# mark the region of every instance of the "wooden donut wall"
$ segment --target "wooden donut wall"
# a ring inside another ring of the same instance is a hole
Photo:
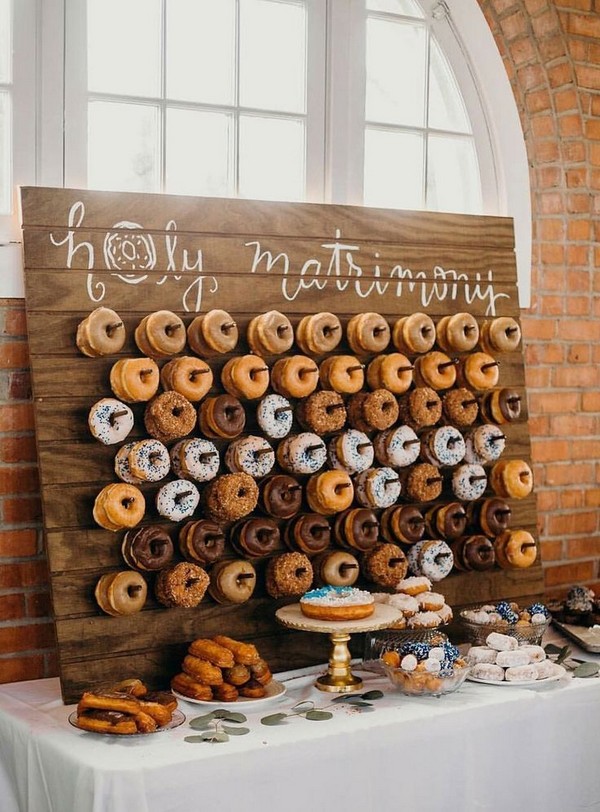
[[[338,314],[344,327],[354,313],[373,311],[384,315],[391,327],[400,316],[423,311],[437,321],[447,314],[468,310],[480,322],[497,315],[519,318],[512,225],[509,219],[306,204],[290,204],[26,187],[22,190],[26,299],[44,522],[64,702],[73,702],[89,684],[135,675],[154,685],[164,685],[177,670],[186,644],[196,637],[222,633],[256,642],[275,670],[326,660],[329,645],[324,636],[287,631],[276,623],[273,613],[282,602],[271,599],[264,589],[265,560],[257,560],[258,586],[251,600],[239,606],[218,605],[207,595],[197,609],[165,609],[153,599],[153,576],[148,576],[149,596],[142,613],[114,618],[98,610],[93,590],[101,574],[127,568],[120,553],[123,532],[113,533],[96,526],[92,516],[93,501],[103,486],[116,480],[112,463],[118,446],[105,446],[93,439],[86,424],[90,406],[102,397],[110,396],[109,371],[119,357],[140,356],[132,335],[143,316],[161,308],[177,312],[188,326],[196,315],[218,307],[231,313],[241,330],[236,355],[248,352],[244,331],[252,316],[276,308],[287,315],[295,327],[303,315],[327,310]],[[541,594],[543,586],[539,557],[533,568],[452,574],[437,586],[453,607],[506,597],[518,599]],[[119,356],[86,358],[76,349],[75,338],[78,323],[99,305],[115,309],[127,328],[127,342]],[[519,420],[501,427],[507,438],[504,457],[530,460],[522,351],[501,354],[499,387],[514,387],[522,394],[523,412]],[[513,526],[537,534],[534,494],[522,500],[511,500]],[[147,505],[144,524],[163,523],[176,543],[178,526],[162,521],[152,505],[159,483],[141,486]],[[129,439],[145,437],[143,404],[132,404],[136,423]],[[247,432],[257,433],[254,404],[246,402]],[[217,393],[226,356],[211,360]],[[345,336],[335,353],[350,352]],[[440,503],[454,499],[446,485]]]

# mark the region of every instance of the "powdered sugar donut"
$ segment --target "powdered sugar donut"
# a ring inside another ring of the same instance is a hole
[[[188,480],[178,479],[162,485],[156,494],[156,507],[159,514],[170,521],[178,522],[192,515],[198,505],[200,496],[197,487]]]
[[[555,675],[564,673],[560,666],[550,660],[546,659],[545,660],[532,663],[531,665],[536,669],[537,679],[546,679]]]
[[[383,465],[397,468],[409,466],[417,461],[420,450],[420,441],[413,429],[406,425],[386,430],[377,434],[374,440],[375,453],[379,462]]]
[[[486,646],[472,646],[467,653],[467,659],[470,664],[474,665],[480,663],[486,663],[491,664],[495,663],[498,655],[497,651]]]
[[[505,673],[504,669],[497,665],[489,663],[481,663],[481,662],[472,666],[471,671],[471,676],[479,679],[499,682],[504,680]]]
[[[416,598],[420,610],[429,611],[439,611],[445,603],[445,599],[442,594],[433,592],[421,592]]]
[[[445,603],[437,612],[440,617],[441,623],[445,625],[449,623],[453,620],[454,614],[452,609],[450,605]]]
[[[464,501],[472,501],[481,497],[485,492],[487,485],[487,476],[483,467],[477,464],[464,464],[459,466],[453,471],[452,480],[452,488],[457,499]]]
[[[497,653],[496,664],[502,667],[514,667],[528,665],[531,663],[527,652],[518,648],[514,650],[505,650]]]
[[[134,418],[132,410],[125,403],[113,398],[103,398],[91,407],[88,417],[88,425],[93,436],[105,445],[111,445],[123,441],[130,433],[134,424]]]
[[[511,636],[495,632],[491,632],[487,637],[485,642],[488,647],[494,649],[499,652],[502,651],[507,651],[514,650],[518,647],[518,643],[517,639]]]
[[[173,446],[170,453],[173,471],[178,478],[195,480],[201,482],[211,481],[218,473],[220,462],[219,453],[215,445],[209,440],[202,438],[192,438],[179,441]]]
[[[245,473],[257,479],[267,476],[271,471],[275,462],[275,454],[273,449],[266,439],[258,436],[251,435],[231,441],[225,455],[225,464],[232,473]]]
[[[162,442],[152,439],[146,439],[135,443],[129,452],[129,468],[132,475],[143,481],[150,482],[156,482],[166,477],[170,470],[171,463],[168,450]]]
[[[279,444],[277,451],[277,459],[282,468],[290,473],[299,474],[313,474],[319,471],[325,463],[327,458],[327,452],[325,444],[319,436],[311,432],[304,432],[297,435],[290,435]]]
[[[418,662],[417,658],[412,654],[407,654],[401,659],[400,666],[404,671],[411,672],[417,668]]]
[[[114,469],[117,476],[123,481],[129,484],[136,485],[140,484],[144,481],[136,477],[132,474],[129,463],[129,453],[136,444],[136,440],[125,444],[117,451],[114,462]]]
[[[546,653],[542,646],[536,645],[523,645],[518,649],[525,652],[528,654],[530,664],[540,662],[546,660]]]
[[[538,678],[538,672],[535,665],[520,665],[522,666],[508,667],[505,671],[505,680],[507,681],[516,682],[534,680]]]
[[[328,461],[332,468],[345,471],[350,474],[360,473],[370,468],[374,459],[374,448],[369,438],[364,432],[354,429],[350,429],[330,439],[328,446]]]
[[[293,409],[289,401],[283,396],[276,394],[269,394],[262,399],[258,405],[256,414],[257,420],[259,426],[266,436],[275,439],[281,439],[287,436],[291,430],[293,422]]]
[[[386,508],[396,503],[400,494],[401,486],[397,473],[390,467],[371,468],[357,475],[354,479],[354,488],[356,501],[364,507],[379,508]]]

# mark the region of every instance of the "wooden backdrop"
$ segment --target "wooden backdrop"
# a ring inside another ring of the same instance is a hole
[[[121,536],[99,528],[92,519],[93,499],[104,485],[116,479],[112,468],[116,446],[104,447],[92,438],[86,425],[89,408],[99,397],[110,396],[109,371],[116,357],[90,359],[80,354],[75,345],[76,326],[93,308],[103,305],[118,311],[129,335],[121,356],[140,355],[133,340],[134,329],[144,315],[158,309],[174,310],[189,324],[197,313],[220,307],[232,313],[239,325],[241,337],[251,316],[275,308],[287,314],[295,326],[303,314],[331,310],[345,322],[356,312],[377,311],[391,322],[411,312],[426,311],[435,319],[465,309],[480,319],[506,314],[519,319],[512,221],[502,218],[390,211],[343,206],[293,204],[26,187],[22,189],[26,299],[45,533],[64,701],[74,702],[86,686],[108,679],[135,675],[162,686],[177,669],[186,643],[195,637],[221,633],[254,640],[276,670],[325,660],[329,646],[324,636],[285,631],[273,619],[278,603],[261,592],[243,606],[218,606],[207,595],[197,610],[164,609],[150,597],[143,612],[129,617],[111,617],[99,611],[92,592],[100,574],[125,567],[120,554]],[[540,562],[531,569],[450,575],[439,587],[454,606],[503,597],[533,596],[543,591]],[[526,414],[520,422],[507,426],[506,456],[531,459]],[[525,395],[522,351],[501,356],[500,385],[516,387]],[[513,526],[526,528],[537,536],[534,495],[513,504]],[[143,404],[133,404],[137,424],[131,436],[143,434]],[[150,507],[144,522],[158,521]],[[235,354],[247,351],[242,338]],[[158,486],[143,486],[148,497]],[[218,370],[226,360],[225,356],[212,365]]]

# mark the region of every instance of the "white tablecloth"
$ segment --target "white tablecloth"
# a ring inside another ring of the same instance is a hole
[[[570,679],[538,687],[498,687],[466,682],[458,693],[439,698],[409,698],[389,690],[383,678],[366,673],[367,687],[381,687],[387,691],[373,711],[360,714],[343,705],[335,707],[333,720],[319,722],[296,718],[280,728],[260,725],[261,716],[289,708],[300,699],[309,698],[324,707],[333,697],[313,688],[313,675],[288,680],[286,695],[247,714],[251,732],[222,744],[189,744],[183,738],[194,733],[188,726],[141,738],[103,737],[73,729],[66,720],[73,707],[62,706],[56,678],[0,686],[0,812],[235,812],[319,812],[323,810],[441,812],[570,812],[600,810],[600,678]],[[206,711],[202,706],[180,703],[188,720]]]

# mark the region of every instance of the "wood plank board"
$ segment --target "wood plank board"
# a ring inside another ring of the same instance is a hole
[[[139,354],[132,335],[142,316],[159,308],[175,311],[188,326],[195,316],[216,307],[229,311],[241,328],[237,354],[248,352],[244,329],[254,315],[274,308],[287,314],[295,328],[304,314],[330,310],[338,314],[344,327],[353,314],[376,310],[392,324],[401,316],[424,310],[436,320],[452,312],[469,311],[481,322],[504,314],[519,319],[512,225],[510,219],[307,204],[293,204],[27,187],[22,190],[26,299],[46,547],[48,552],[63,698],[70,703],[90,684],[135,673],[155,685],[164,685],[176,670],[186,643],[197,636],[221,632],[256,641],[275,669],[323,661],[328,651],[326,638],[281,629],[273,615],[280,602],[270,599],[263,588],[265,560],[257,562],[258,586],[254,597],[241,607],[220,606],[207,597],[196,610],[165,609],[150,595],[142,613],[117,619],[101,613],[94,599],[94,586],[101,574],[125,567],[120,551],[123,534],[100,529],[91,517],[94,497],[105,484],[114,480],[114,449],[95,442],[89,433],[86,416],[92,403],[110,394],[109,373],[115,359]],[[531,569],[450,575],[440,586],[452,605],[540,594],[543,587],[540,561]],[[99,305],[116,309],[129,335],[119,356],[92,359],[81,356],[74,343],[78,323]],[[523,360],[521,349],[500,357],[500,385],[519,389],[525,409],[521,420],[506,427],[508,457],[530,460]],[[513,504],[513,524],[538,535],[534,495]],[[157,486],[143,485],[148,507],[144,523],[163,523],[152,505]],[[134,404],[135,426],[130,438],[146,436],[143,422],[144,404]],[[219,372],[228,357],[210,359],[219,392]],[[254,408],[247,408],[249,430],[255,428]],[[453,498],[447,485],[440,501]],[[335,352],[348,352],[345,340]]]

